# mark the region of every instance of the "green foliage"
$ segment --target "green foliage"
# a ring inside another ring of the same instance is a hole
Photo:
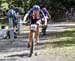
[[[50,13],[52,17],[53,18],[55,18],[53,19],[60,17],[58,16],[63,16],[66,10],[70,10],[68,9],[75,6],[75,0],[9,0],[11,1],[7,0],[5,1],[9,4],[13,4],[14,6],[23,8],[22,11],[24,8],[24,12],[25,12],[29,9],[35,4],[37,4],[41,6],[42,5],[44,5]],[[0,0],[0,6],[2,4],[2,0]]]

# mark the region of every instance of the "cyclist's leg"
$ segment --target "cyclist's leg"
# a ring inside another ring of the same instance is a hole
[[[35,42],[37,42],[39,39],[39,25],[37,25],[37,29],[35,33],[35,40],[36,38]]]
[[[32,35],[33,33],[34,32],[30,31],[29,36],[28,47],[27,45],[28,49],[30,46],[30,44],[32,40]]]
[[[44,28],[43,29],[43,33],[44,31],[43,35],[46,35],[46,32],[48,21],[46,16],[45,23]]]

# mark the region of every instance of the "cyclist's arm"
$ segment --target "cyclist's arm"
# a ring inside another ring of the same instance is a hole
[[[42,10],[39,12],[41,12],[45,21],[45,24],[43,25],[47,25],[47,20]]]
[[[8,13],[7,11],[6,15],[9,19],[10,15],[10,10],[8,10]]]
[[[42,10],[40,10],[40,11],[43,16],[44,18],[45,16]]]
[[[26,14],[25,13],[24,20],[22,21],[26,22],[27,18],[30,14],[32,10],[31,8]]]
[[[51,16],[47,10],[47,13],[49,17],[50,20],[51,18]]]

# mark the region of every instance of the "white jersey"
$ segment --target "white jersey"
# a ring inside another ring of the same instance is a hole
[[[5,38],[7,35],[7,30],[5,29],[1,29],[0,32],[2,38]]]

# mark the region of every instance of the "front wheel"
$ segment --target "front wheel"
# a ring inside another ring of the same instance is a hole
[[[33,39],[31,43],[30,52],[29,57],[31,57],[33,53]]]

